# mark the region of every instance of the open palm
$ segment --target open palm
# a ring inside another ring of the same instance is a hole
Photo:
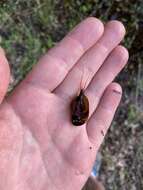
[[[0,190],[70,190],[81,189],[89,176],[99,147],[110,124],[121,97],[121,87],[116,83],[111,83],[115,77],[127,62],[128,56],[127,50],[123,47],[118,45],[124,36],[125,30],[122,24],[117,21],[111,21],[104,26],[97,18],[87,18],[70,32],[65,38],[40,59],[40,61],[9,97],[2,102],[0,110],[0,181]],[[77,127],[72,125],[70,116],[70,103],[79,91],[81,80],[86,82],[85,93],[89,100],[90,108],[90,115],[86,124]],[[3,53],[1,50],[1,65],[0,72],[5,74],[1,74],[1,101],[6,91],[9,77],[9,70]]]

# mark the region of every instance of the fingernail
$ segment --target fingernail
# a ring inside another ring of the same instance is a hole
[[[117,94],[121,94],[120,95],[122,94],[121,91],[118,91],[114,89],[113,88],[113,92]]]

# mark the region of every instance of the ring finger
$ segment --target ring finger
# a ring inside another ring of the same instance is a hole
[[[112,82],[119,72],[120,72],[127,62],[128,58],[128,51],[122,46],[117,46],[112,52],[99,70],[96,74],[93,79],[88,86],[85,91],[86,96],[87,96],[92,103],[90,107],[90,116],[96,108],[104,91],[108,85]]]

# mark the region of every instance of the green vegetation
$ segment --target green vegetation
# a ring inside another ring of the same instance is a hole
[[[102,148],[103,162],[102,166],[101,177],[106,185],[108,190],[121,189],[136,189],[140,190],[143,189],[143,182],[141,178],[143,163],[141,158],[143,155],[143,143],[142,139],[143,135],[141,128],[143,124],[143,43],[143,19],[143,4],[142,0],[101,0],[103,1],[97,0],[52,0],[8,0],[6,1],[2,0],[0,3],[0,44],[5,49],[11,66],[13,81],[10,86],[10,90],[22,79],[37,61],[40,56],[50,48],[66,34],[70,29],[87,16],[95,16],[99,18],[104,22],[113,19],[117,19],[123,22],[127,31],[126,37],[123,43],[129,49],[130,55],[130,59],[128,65],[117,79],[121,84],[124,90],[124,96],[114,124],[109,133],[105,143]],[[122,164],[117,164],[119,159]],[[130,167],[130,162],[134,164]]]

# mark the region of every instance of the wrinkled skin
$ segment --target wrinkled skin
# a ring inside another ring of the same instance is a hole
[[[88,18],[79,25],[63,40],[55,47],[50,50],[39,62],[20,85],[15,88],[11,95],[4,99],[9,81],[9,68],[3,50],[0,51],[0,74],[1,79],[0,84],[0,98],[1,102],[0,111],[0,190],[79,190],[82,188],[89,176],[98,150],[104,138],[102,132],[106,133],[121,98],[121,87],[116,83],[111,83],[114,78],[127,62],[128,56],[127,50],[123,47],[118,45],[124,36],[125,32],[123,25],[117,21],[111,21],[104,27],[102,23],[98,19],[92,18]],[[90,114],[88,122],[84,125],[76,127],[71,124],[70,117],[70,110],[69,106],[73,98],[77,95],[81,81],[81,76],[83,72],[83,64],[85,69],[88,73],[84,74],[84,78],[88,80],[85,92],[90,104]]]

